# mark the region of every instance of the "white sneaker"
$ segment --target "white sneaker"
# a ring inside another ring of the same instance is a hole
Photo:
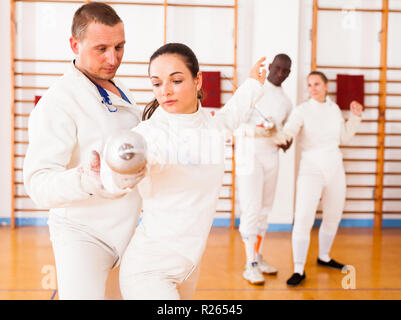
[[[278,271],[275,267],[268,265],[266,261],[264,260],[262,255],[259,255],[258,258],[258,262],[259,268],[261,272],[270,275],[274,275],[278,273]]]
[[[243,274],[244,279],[248,280],[249,283],[254,284],[264,284],[265,280],[261,271],[260,270],[257,262],[252,262],[254,263],[248,264],[246,265]]]

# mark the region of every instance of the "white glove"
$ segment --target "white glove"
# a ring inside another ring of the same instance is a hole
[[[272,138],[276,145],[286,145],[288,141],[290,141],[292,139],[291,137],[286,135],[285,133],[281,131],[277,131],[272,137]]]
[[[146,165],[141,170],[134,174],[120,174],[112,170],[103,159],[102,158],[101,162],[100,178],[105,189],[109,192],[113,194],[124,194],[132,190],[144,177],[146,173]]]
[[[109,199],[116,199],[124,196],[127,192],[121,193],[113,193],[109,192],[105,189],[101,180],[100,174],[101,168],[101,162],[100,157],[98,152],[92,151],[89,161],[77,169],[81,174],[81,184],[84,191],[91,195],[95,195],[102,198]]]

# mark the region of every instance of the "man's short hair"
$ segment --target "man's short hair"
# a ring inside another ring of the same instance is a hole
[[[90,2],[82,6],[75,12],[71,29],[72,36],[78,39],[83,39],[85,34],[86,29],[89,24],[93,22],[100,23],[109,26],[114,26],[122,21],[114,9],[110,6],[104,3],[98,2]]]
[[[287,54],[281,53],[279,54],[278,54],[274,57],[273,61],[274,63],[274,60],[279,59],[285,60],[289,62],[290,64],[292,63],[291,59]]]

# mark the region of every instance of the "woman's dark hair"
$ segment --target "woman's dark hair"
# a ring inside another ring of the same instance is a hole
[[[328,79],[324,73],[319,71],[313,71],[309,73],[308,77],[309,79],[309,76],[313,75],[317,75],[320,76],[324,83],[326,84],[328,83]]]
[[[169,43],[164,45],[155,51],[152,55],[149,62],[148,73],[153,60],[162,55],[167,54],[173,54],[181,56],[185,64],[190,71],[193,78],[197,78],[196,77],[199,71],[199,64],[196,56],[192,50],[187,46],[181,43]],[[157,99],[155,99],[147,104],[145,108],[142,116],[142,120],[146,120],[150,118],[156,109],[159,105]],[[202,100],[203,96],[203,92],[201,88],[198,92],[198,99]]]

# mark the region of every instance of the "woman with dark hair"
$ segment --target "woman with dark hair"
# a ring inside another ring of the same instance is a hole
[[[276,139],[278,144],[283,144],[298,135],[300,144],[301,152],[300,166],[297,181],[296,207],[294,217],[294,224],[292,234],[292,244],[294,267],[294,273],[287,281],[288,286],[298,286],[305,278],[304,268],[310,241],[310,232],[314,223],[315,215],[320,199],[322,198],[323,217],[321,226],[319,230],[319,255],[317,261],[318,265],[329,267],[341,270],[345,266],[330,258],[329,254],[340,222],[345,202],[346,188],[345,172],[343,167],[342,154],[339,147],[340,143],[347,143],[354,135],[361,118],[363,106],[354,100],[350,105],[351,115],[346,123],[338,106],[327,96],[328,86],[328,79],[322,72],[314,71],[308,75],[308,90],[310,99],[294,109],[282,131]]]
[[[260,71],[264,58],[260,59],[251,71],[250,76],[223,108],[213,116],[200,105],[202,77],[196,56],[186,45],[178,43],[169,43],[158,49],[150,58],[149,73],[155,98],[145,109],[142,117],[146,120],[132,130],[142,135],[146,143],[147,172],[139,187],[143,200],[143,218],[122,259],[120,273],[120,283],[122,294],[125,299],[190,299],[194,292],[199,270],[199,266],[216,209],[224,172],[224,134],[235,130],[245,118],[263,92],[262,87],[267,70]]]

